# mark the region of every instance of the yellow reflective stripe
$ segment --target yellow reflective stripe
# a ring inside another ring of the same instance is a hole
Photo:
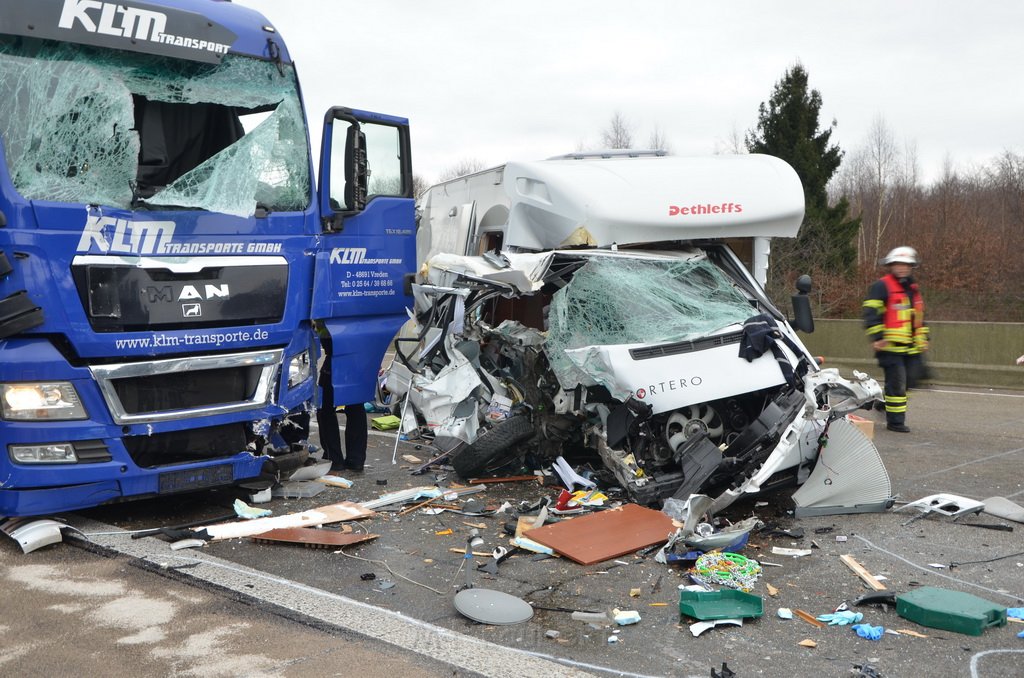
[[[886,395],[884,400],[888,403],[906,403],[909,397],[905,396]]]
[[[886,405],[885,410],[888,413],[904,413],[908,410],[906,405],[900,406],[894,406]]]
[[[885,307],[885,303],[881,300],[875,299],[868,299],[863,302],[863,307],[883,311]]]
[[[870,327],[866,329],[866,334],[871,335],[882,333],[884,330],[884,325],[878,324]]]

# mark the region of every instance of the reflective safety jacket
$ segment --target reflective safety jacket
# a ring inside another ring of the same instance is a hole
[[[924,324],[924,304],[918,285],[910,279],[903,282],[888,273],[872,285],[863,304],[863,312],[865,331],[872,342],[883,339],[888,343],[883,350],[889,352],[915,354],[927,349],[928,328]]]

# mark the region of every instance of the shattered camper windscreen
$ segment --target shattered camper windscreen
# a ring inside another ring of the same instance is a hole
[[[592,257],[574,276],[571,282],[554,295],[551,303],[546,351],[553,371],[562,385],[589,384],[591,380],[573,363],[565,351],[592,345],[653,344],[687,340],[710,335],[727,326],[743,323],[754,312],[748,299],[717,266],[704,257],[673,260],[656,260]]]
[[[289,65],[229,54],[218,65],[25,38],[0,39],[0,126],[8,168],[16,189],[28,199],[107,205],[129,209],[174,207],[200,209],[242,216],[252,216],[257,206],[276,211],[304,210],[309,205],[311,185],[306,135],[294,71]]]

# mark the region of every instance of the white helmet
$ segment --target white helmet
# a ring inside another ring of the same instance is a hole
[[[908,246],[900,246],[893,249],[886,255],[882,261],[882,265],[888,265],[894,263],[904,263],[914,266],[918,266],[918,259],[916,250]]]

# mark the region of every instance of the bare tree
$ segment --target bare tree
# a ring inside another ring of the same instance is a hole
[[[659,125],[655,124],[648,141],[648,148],[652,150],[662,150],[671,155],[672,150],[670,145],[664,132]]]
[[[620,112],[614,112],[607,128],[602,131],[601,137],[603,146],[609,149],[628,149],[633,147],[633,134],[632,127]]]
[[[866,149],[866,168],[870,173],[867,178],[867,186],[872,203],[870,212],[866,210],[862,217],[862,233],[870,229],[867,240],[867,252],[861,251],[862,261],[865,253],[869,261],[878,261],[886,230],[892,218],[892,212],[890,200],[899,169],[899,154],[891,132],[881,114],[875,119],[870,129]]]
[[[716,140],[714,151],[715,155],[732,154],[744,154],[748,153],[745,142],[744,135],[734,123],[728,138],[724,140]]]
[[[419,174],[413,173],[413,197],[418,200],[430,187],[430,184],[426,178]]]
[[[438,181],[443,182],[480,171],[485,168],[485,163],[479,159],[475,158],[464,158],[442,171]]]

